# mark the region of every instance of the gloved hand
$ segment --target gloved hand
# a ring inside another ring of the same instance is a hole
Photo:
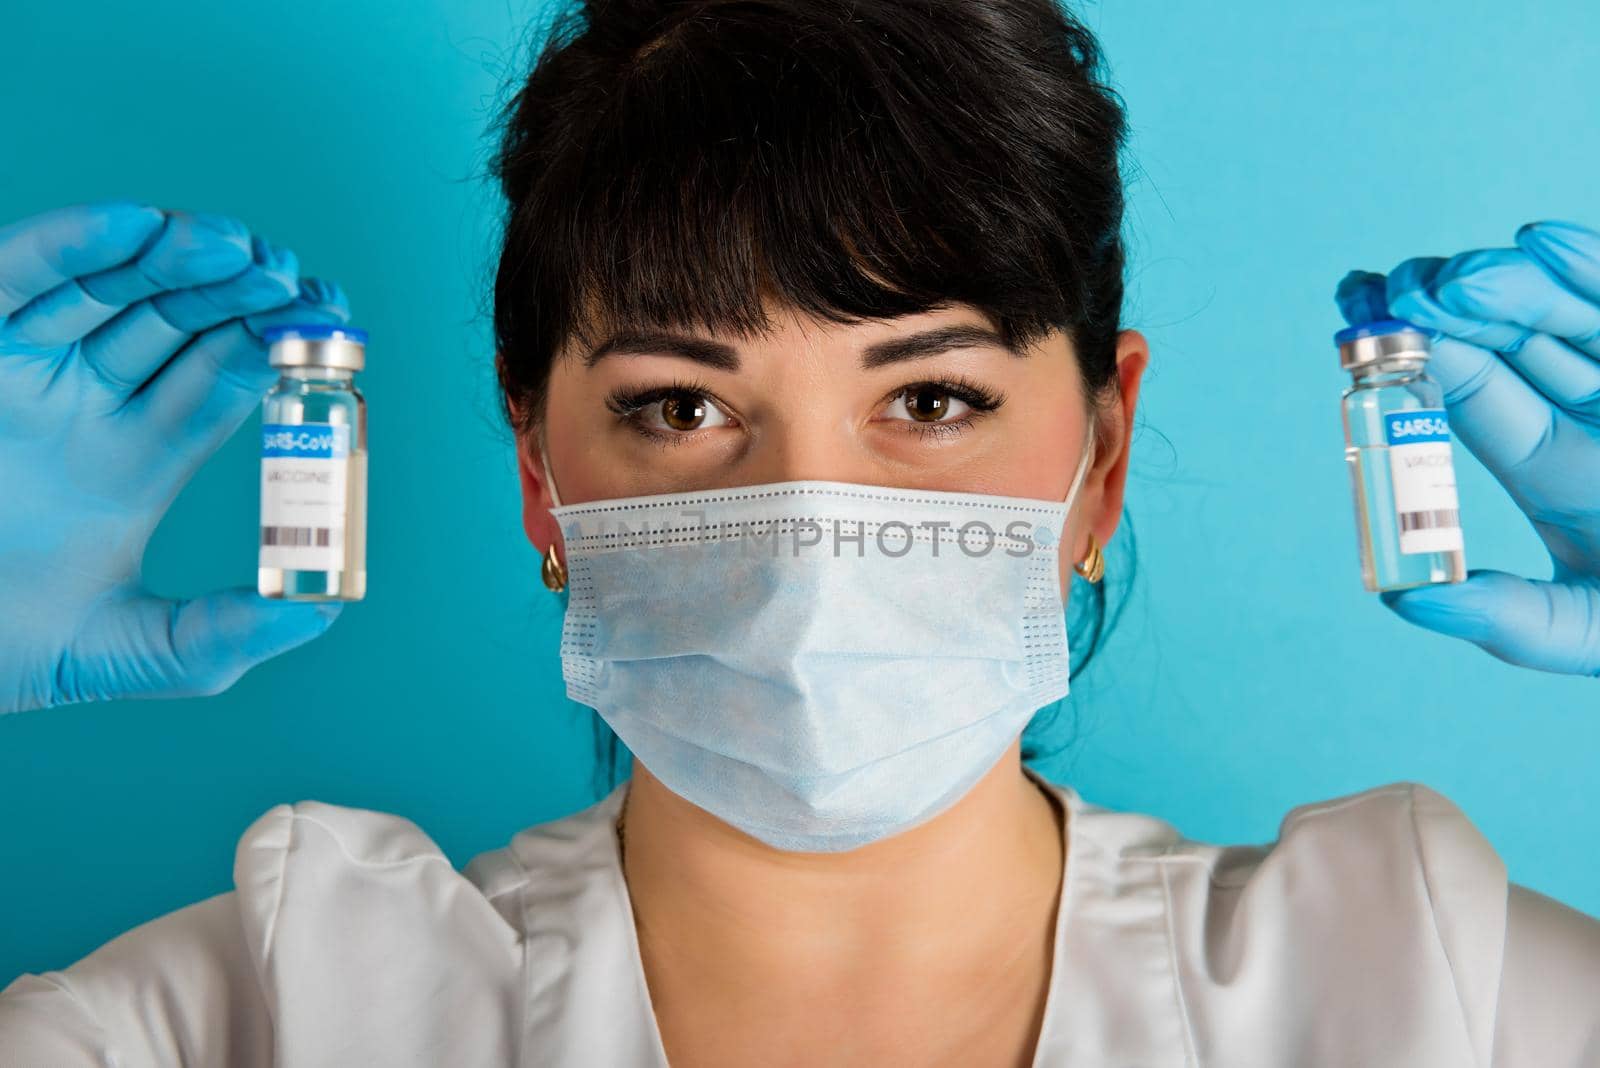
[[[1427,257],[1407,260],[1387,276],[1354,270],[1341,281],[1335,299],[1351,326],[1382,318],[1398,318],[1439,331],[1428,370],[1442,384],[1449,421],[1459,440],[1484,463],[1530,520],[1550,553],[1553,574],[1549,580],[1529,579],[1494,570],[1470,569],[1466,582],[1381,594],[1385,603],[1405,619],[1438,632],[1471,641],[1503,661],[1549,672],[1600,675],[1600,232],[1567,222],[1525,224],[1515,235],[1515,248],[1476,250],[1446,259]]]
[[[106,202],[54,211],[0,229],[0,712],[103,699],[213,694],[225,689],[251,666],[320,634],[338,613],[337,602],[324,606],[266,600],[248,585],[178,602],[155,597],[141,583],[141,560],[149,537],[185,482],[254,410],[275,380],[259,332],[276,322],[345,321],[349,311],[336,286],[299,279],[297,260],[229,219]]]

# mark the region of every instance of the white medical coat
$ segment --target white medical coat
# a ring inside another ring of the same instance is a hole
[[[1045,783],[1068,811],[1064,880],[1051,983],[1035,1065],[1083,1068],[1336,1068],[1600,1065],[1600,922],[1512,884],[1497,853],[1451,801],[1421,784],[1395,783],[1289,810],[1273,844],[1223,846],[1187,840],[1161,819],[1096,806],[1069,787]],[[0,1064],[60,1068],[83,1065],[382,1066],[664,1066],[613,830],[624,786],[587,810],[519,832],[506,847],[479,855],[460,873],[420,828],[395,815],[311,802],[272,807],[245,831],[236,850],[234,889],[135,927],[64,970],[20,977],[0,995]]]

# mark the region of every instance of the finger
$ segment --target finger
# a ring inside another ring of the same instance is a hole
[[[1532,454],[1551,432],[1552,420],[1560,415],[1547,400],[1494,352],[1446,335],[1434,339],[1426,372],[1439,383],[1451,426],[1460,440],[1501,480]],[[1416,322],[1429,318],[1422,309],[1403,305],[1406,320]]]
[[[1538,262],[1520,249],[1494,249],[1469,252],[1446,260],[1432,281],[1440,305],[1456,316],[1505,327],[1505,337],[1491,346],[1502,352],[1515,352],[1536,332],[1563,339],[1588,356],[1600,357],[1600,304],[1590,302],[1569,290]]]
[[[133,261],[79,280],[86,293],[98,302],[123,308],[165,291],[191,288],[222,281],[239,274],[252,264],[252,235],[242,223],[227,217],[201,213],[171,212],[160,235]]]
[[[105,202],[58,209],[0,228],[0,316],[7,316],[70,279],[108,269],[137,255],[163,224],[166,216],[157,208],[126,202]]]
[[[134,393],[198,333],[233,319],[264,312],[288,304],[298,288],[297,265],[293,256],[262,240],[253,242],[255,260],[245,272],[222,282],[185,291],[163,293],[129,307],[85,338],[81,350],[82,358],[119,397]]]
[[[1407,260],[1387,276],[1352,270],[1340,284],[1335,299],[1352,326],[1384,318],[1396,318],[1444,335],[1434,340],[1427,371],[1440,384],[1452,427],[1458,437],[1505,485],[1506,475],[1534,450],[1552,425],[1550,403],[1493,352],[1457,338],[1482,335],[1484,324],[1455,315],[1438,303],[1431,286],[1445,260],[1426,256]]]
[[[1600,232],[1574,223],[1554,221],[1525,224],[1515,235],[1517,245],[1549,270],[1576,294],[1600,305]]]
[[[1511,322],[1485,322],[1471,315],[1472,307],[1462,302],[1466,294],[1439,283],[1451,261],[1425,257],[1400,268],[1392,290],[1403,299],[1397,311],[1389,307],[1391,283],[1384,275],[1353,270],[1341,282],[1335,297],[1342,313],[1351,326],[1395,316],[1410,317],[1418,326],[1470,336],[1478,346],[1495,349],[1549,400],[1580,416],[1600,420],[1600,366],[1559,338],[1522,328]],[[1442,291],[1434,295],[1425,291],[1432,285]],[[1460,256],[1455,262],[1458,269],[1468,261]]]
[[[1600,363],[1575,349],[1564,340],[1540,332],[1529,335],[1518,348],[1500,351],[1501,357],[1552,403],[1572,414],[1593,421],[1600,421]]]
[[[190,334],[197,333],[232,318],[240,318],[278,308],[290,302],[299,290],[299,264],[294,254],[255,236],[252,240],[253,259],[249,270],[227,280],[203,287],[160,293],[150,303],[166,322]]]
[[[299,297],[290,304],[228,323],[201,336],[155,378],[150,391],[161,406],[183,408],[183,399],[214,398],[218,382],[259,402],[261,394],[277,379],[279,372],[268,364],[262,334],[271,326],[304,323],[343,323],[349,319],[348,304],[340,287],[324,280],[304,279]]]
[[[170,465],[159,474],[170,484],[181,485],[243,423],[278,377],[278,371],[268,365],[265,345],[259,334],[272,325],[299,323],[344,323],[350,315],[343,293],[334,284],[310,278],[302,282],[300,299],[267,313],[230,321],[203,334],[186,347],[129,403],[125,413],[131,418],[152,421],[155,436],[169,444],[160,458]]]
[[[58,349],[82,338],[112,318],[123,309],[118,305],[104,304],[90,296],[77,280],[69,280],[30,302],[10,316],[0,320],[0,346],[15,351],[26,349]]]
[[[253,336],[260,338],[268,328],[280,325],[292,325],[299,322],[318,323],[347,323],[350,316],[349,301],[343,289],[334,281],[323,279],[305,279],[302,283],[299,298],[295,307],[248,317],[243,321]],[[308,319],[293,318],[298,310],[310,314]]]
[[[175,604],[171,608],[173,660],[180,673],[179,682],[187,693],[214,694],[226,689],[249,669],[322,635],[342,612],[342,602],[307,603],[264,598],[252,587],[237,587]]]
[[[251,244],[255,259],[241,272],[232,270],[236,248],[231,239],[219,247],[229,250],[225,261],[211,254],[206,261],[215,265],[228,264],[227,270],[193,266],[161,270],[161,276],[170,280],[194,278],[196,287],[164,292],[153,280],[144,287],[157,293],[148,303],[162,321],[182,334],[192,334],[228,318],[268,310],[290,301],[298,287],[298,264],[293,254],[254,237]],[[102,302],[91,294],[85,280],[73,280],[34,301],[0,325],[0,341],[43,347],[58,347],[82,339],[122,312],[121,306]],[[156,359],[162,350],[145,351],[136,361],[141,365]],[[204,285],[199,281],[215,273],[227,280]],[[127,364],[116,373],[136,373],[132,353]],[[129,344],[127,333],[118,333],[119,344]],[[123,296],[133,291],[123,286]],[[168,332],[157,329],[163,339]]]
[[[1392,315],[1426,329],[1445,334],[1487,349],[1495,349],[1517,338],[1522,331],[1510,324],[1494,323],[1456,314],[1438,300],[1437,281],[1448,260],[1441,257],[1418,257],[1401,262],[1386,278],[1386,301]]]
[[[1480,325],[1472,332],[1479,345],[1493,347],[1524,379],[1555,404],[1585,418],[1600,419],[1600,362],[1573,346],[1581,343],[1600,354],[1600,306],[1591,305],[1562,287],[1536,261],[1520,250],[1484,250],[1445,260],[1431,282],[1438,305],[1457,320],[1475,320]]]
[[[129,698],[154,698],[211,695],[224,691],[250,668],[320,636],[342,612],[342,602],[309,603],[266,599],[249,587],[238,587],[183,601],[170,601],[146,595],[109,600],[83,624],[59,674],[60,703]]]
[[[1592,585],[1559,583],[1526,579],[1503,572],[1477,569],[1462,583],[1429,586],[1380,595],[1385,604],[1407,621],[1440,633],[1469,641],[1502,660],[1515,665],[1551,672],[1592,676],[1600,672],[1600,589]]]
[[[1452,432],[1526,511],[1528,502],[1540,502],[1542,508],[1571,500],[1579,487],[1570,474],[1581,466],[1584,451],[1592,448],[1589,432],[1535,390],[1495,353],[1453,338],[1442,337],[1434,341],[1428,371],[1443,388],[1443,398]]]
[[[1475,455],[1535,523],[1567,510],[1592,508],[1592,496],[1584,480],[1573,478],[1573,472],[1587,469],[1594,446],[1593,432],[1538,393],[1496,354],[1448,337],[1435,341],[1429,371],[1445,387],[1444,399],[1452,432]]]
[[[1421,258],[1407,261],[1389,275],[1387,287],[1392,313],[1398,318],[1438,332],[1426,370],[1440,384],[1451,425],[1458,438],[1517,500],[1561,500],[1571,496],[1570,469],[1565,467],[1566,444],[1583,436],[1575,423],[1488,346],[1506,340],[1507,332],[1520,329],[1508,324],[1486,324],[1457,315],[1440,304],[1432,287],[1445,259]],[[1549,462],[1527,464],[1536,454]]]
[[[1387,305],[1386,279],[1384,275],[1362,270],[1352,270],[1341,280],[1336,289],[1335,301],[1347,323],[1353,327],[1391,318]]]

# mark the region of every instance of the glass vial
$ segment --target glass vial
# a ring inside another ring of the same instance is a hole
[[[269,363],[280,370],[280,379],[263,401],[258,589],[264,597],[311,601],[363,599],[366,585],[365,542],[367,451],[366,401],[354,385],[354,374],[363,369],[367,333],[356,328],[323,324],[275,326],[265,333]]]
[[[1348,464],[1353,487],[1361,571],[1365,589],[1375,592],[1462,581],[1467,576],[1451,447],[1451,437],[1440,385],[1425,372],[1432,345],[1429,332],[1401,320],[1385,320],[1343,330],[1334,335],[1342,368],[1350,372],[1354,383],[1342,393],[1342,414]]]

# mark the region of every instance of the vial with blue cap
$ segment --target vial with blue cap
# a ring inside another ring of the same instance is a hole
[[[1383,320],[1339,331],[1334,337],[1342,368],[1351,373],[1354,382],[1342,393],[1342,414],[1348,464],[1353,486],[1361,573],[1366,590],[1376,592],[1463,581],[1467,574],[1452,453],[1451,435],[1440,385],[1426,372],[1433,337],[1429,331],[1402,320]]]
[[[366,401],[354,384],[355,373],[363,370],[367,333],[352,327],[324,324],[279,325],[264,332],[270,365],[280,370],[280,379],[263,400],[258,590],[264,597],[314,601],[363,599],[366,585],[365,542],[367,463]]]

